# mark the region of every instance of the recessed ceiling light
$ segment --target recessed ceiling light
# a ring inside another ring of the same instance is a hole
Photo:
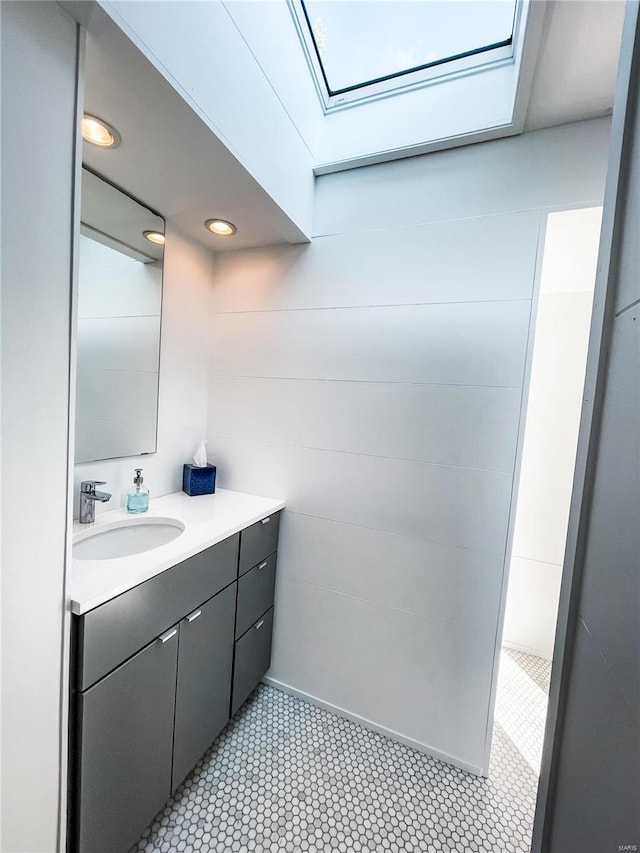
[[[146,239],[155,244],[161,245],[165,245],[165,236],[162,232],[148,231],[144,231],[143,234]]]
[[[103,120],[95,116],[85,113],[82,120],[82,135],[84,140],[99,147],[106,148],[114,148],[119,146],[121,141],[120,135],[116,129]]]
[[[218,236],[233,236],[238,231],[235,225],[227,221],[220,219],[210,219],[205,222],[205,226],[214,234]]]

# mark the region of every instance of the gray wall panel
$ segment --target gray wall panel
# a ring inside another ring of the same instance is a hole
[[[614,322],[614,334],[598,455],[599,475],[595,484],[580,607],[581,615],[605,659],[610,672],[630,706],[635,708],[636,720],[640,722],[640,621],[637,614],[640,601],[640,573],[638,569],[640,550],[640,394],[640,311],[631,309]]]
[[[640,741],[637,736],[637,726],[630,706],[622,696],[608,669],[605,661],[584,625],[580,622],[574,655],[567,712],[568,725],[563,738],[563,759],[555,806],[556,818],[549,848],[554,853],[605,853],[619,850],[620,846],[637,844],[640,837],[640,812],[638,808],[638,792],[640,788]]]
[[[605,198],[600,256],[581,433],[573,510],[571,516],[552,681],[548,728],[533,843],[535,853],[597,853],[640,849],[640,645],[637,613],[640,602],[640,536],[638,532],[640,501],[639,313],[633,305],[640,277],[637,224],[637,200],[640,196],[640,177],[637,115],[640,103],[640,30],[637,3],[628,3],[612,129],[610,168]]]
[[[630,113],[630,122],[632,129],[631,137],[629,141],[627,188],[624,198],[624,220],[622,227],[625,250],[619,258],[619,279],[616,302],[616,311],[619,312],[640,298],[640,280],[636,272],[640,266],[640,241],[637,236],[640,232],[640,177],[640,110],[636,104]]]

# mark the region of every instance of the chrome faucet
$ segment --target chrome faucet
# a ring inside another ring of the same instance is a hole
[[[81,482],[79,517],[80,524],[94,523],[95,519],[95,501],[108,502],[112,496],[110,493],[96,491],[95,486],[104,485],[105,481],[96,481],[90,480]]]

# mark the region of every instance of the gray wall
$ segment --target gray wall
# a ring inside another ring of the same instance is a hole
[[[52,853],[57,847],[60,770],[61,694],[67,494],[67,464],[70,356],[70,304],[77,34],[76,25],[55,2],[1,3],[2,68],[2,659],[2,851],[25,853]]]
[[[600,375],[604,389],[591,492],[582,511],[584,539],[579,533],[575,568],[577,584],[581,578],[575,621],[570,620],[569,636],[573,651],[566,678],[566,706],[559,721],[556,749],[552,757],[551,799],[547,806],[543,840],[542,804],[539,804],[538,841],[548,853],[605,853],[611,851],[640,849],[640,573],[640,254],[640,105],[638,85],[640,41],[636,35],[627,129],[623,144],[620,193],[607,189],[604,218],[615,216],[609,283],[611,304],[605,324],[605,336],[610,334],[606,372]],[[621,123],[621,114],[614,120],[614,140]],[[606,258],[602,265],[603,285],[607,277]],[[634,30],[630,25],[627,35],[630,48]],[[624,110],[622,97],[615,106]],[[608,178],[615,185],[615,173]]]
[[[218,257],[213,302],[209,447],[223,486],[287,499],[280,546],[272,680],[291,690],[478,773],[486,767],[494,655],[498,636],[504,561],[539,237],[549,209],[602,203],[609,121],[599,120],[318,178],[313,244],[241,252]]]

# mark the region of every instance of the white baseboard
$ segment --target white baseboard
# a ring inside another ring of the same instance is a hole
[[[551,661],[552,660],[552,656],[542,650],[509,641],[503,639],[502,646],[508,648]]]
[[[297,689],[273,678],[267,676],[262,679],[264,683],[319,707],[336,715],[361,725],[382,735],[390,738],[438,760],[451,765],[477,776],[486,776],[481,767],[470,764],[456,757],[435,749],[428,745],[405,736],[397,732],[312,695]]]

